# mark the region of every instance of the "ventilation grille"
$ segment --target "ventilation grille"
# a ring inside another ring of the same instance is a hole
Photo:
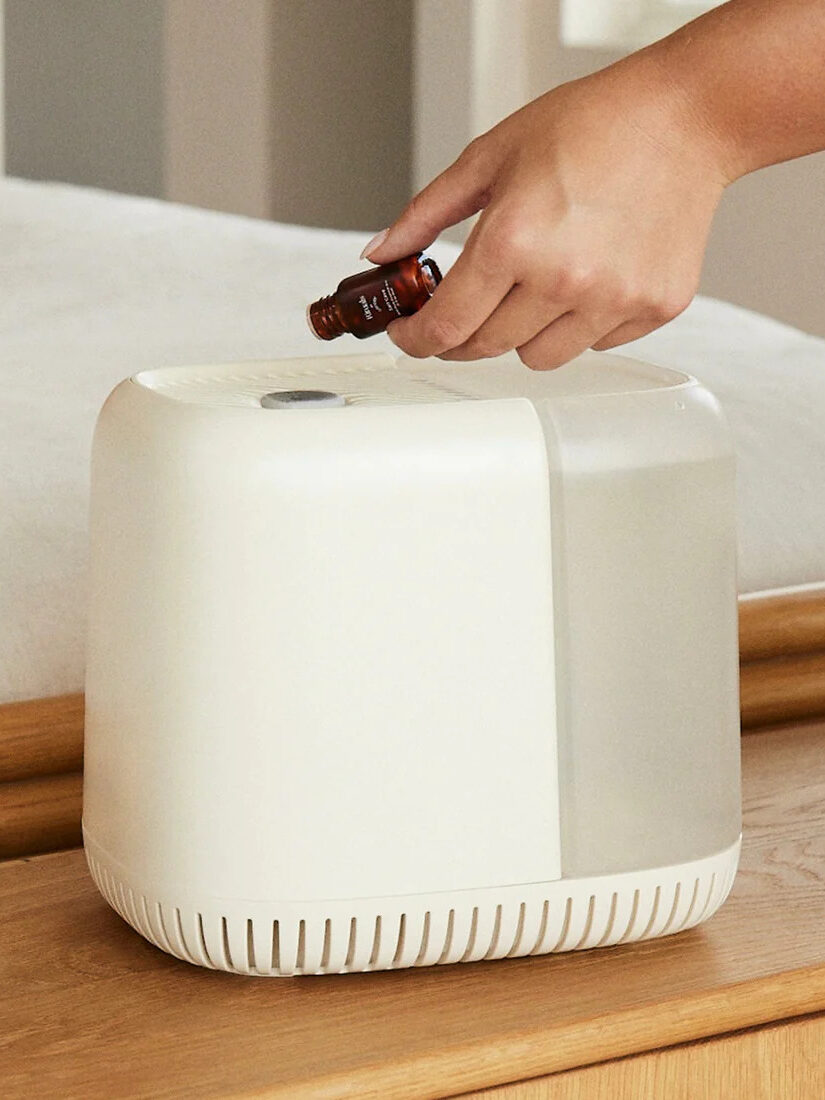
[[[565,893],[565,881],[543,885],[559,888],[552,897],[533,895],[504,903],[422,910],[386,911],[369,916],[341,916],[339,902],[335,916],[288,920],[211,914],[166,905],[135,892],[86,850],[92,876],[105,899],[135,930],[164,951],[196,965],[248,975],[279,976],[357,972],[522,956],[613,945],[674,933],[701,923],[715,912],[729,893],[736,871],[736,854],[716,871],[680,880],[667,875],[667,883],[630,890],[585,894]]]
[[[342,394],[351,405],[429,404],[456,401],[521,397],[538,400],[635,392],[690,384],[686,375],[619,357],[589,353],[560,371],[530,371],[522,365],[515,354],[473,363],[445,363],[435,360],[394,359],[388,355],[318,356],[310,358],[209,366],[164,368],[138,373],[133,382],[175,400],[194,404],[259,408],[262,395],[281,390],[303,389],[324,390]]]
[[[260,408],[261,397],[270,392],[297,389],[325,390],[341,394],[350,405],[386,405],[436,403],[473,399],[478,396],[471,389],[434,379],[423,374],[400,368],[381,356],[373,366],[363,357],[359,359],[343,359],[336,364],[326,364],[321,360],[311,360],[312,366],[292,366],[288,361],[282,365],[250,364],[248,368],[176,368],[145,372],[136,377],[139,383],[169,398],[194,404]]]

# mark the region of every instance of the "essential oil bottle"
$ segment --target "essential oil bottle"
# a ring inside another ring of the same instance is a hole
[[[307,319],[311,330],[319,339],[330,340],[348,332],[361,339],[383,332],[392,321],[399,317],[414,314],[429,300],[442,277],[437,265],[431,258],[419,253],[384,265],[378,266],[345,278],[333,294],[321,298],[307,308]]]

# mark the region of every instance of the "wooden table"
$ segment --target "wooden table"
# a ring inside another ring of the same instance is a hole
[[[669,938],[590,952],[386,973],[266,980],[203,971],[164,955],[128,928],[97,895],[77,850],[0,863],[0,1097],[18,1098],[213,1097],[436,1097],[489,1088],[491,1098],[669,1098],[781,1099],[825,1097],[825,1016],[815,1015],[825,1010],[825,723],[751,733],[743,742],[746,818],[742,868],[729,901],[706,926]]]

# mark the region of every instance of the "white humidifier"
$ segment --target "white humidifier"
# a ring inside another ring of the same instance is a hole
[[[460,365],[366,355],[148,371],[120,384],[103,407],[94,442],[84,828],[89,867],[103,896],[144,938],[197,965],[254,975],[318,974],[409,967],[604,946],[677,932],[708,919],[728,894],[739,858],[740,814],[733,456],[729,434],[714,398],[690,377],[614,356],[590,354],[554,373],[531,373],[514,358]]]

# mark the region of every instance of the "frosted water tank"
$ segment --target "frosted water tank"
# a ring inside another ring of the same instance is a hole
[[[716,400],[692,378],[620,357],[590,353],[554,373],[531,373],[513,357],[462,365],[365,355],[153,370],[118,385],[100,414],[93,454],[84,834],[90,869],[104,897],[137,931],[164,950],[199,965],[248,974],[317,974],[487,959],[607,945],[676,932],[706,920],[725,899],[736,871],[740,832],[737,628],[733,446]]]

